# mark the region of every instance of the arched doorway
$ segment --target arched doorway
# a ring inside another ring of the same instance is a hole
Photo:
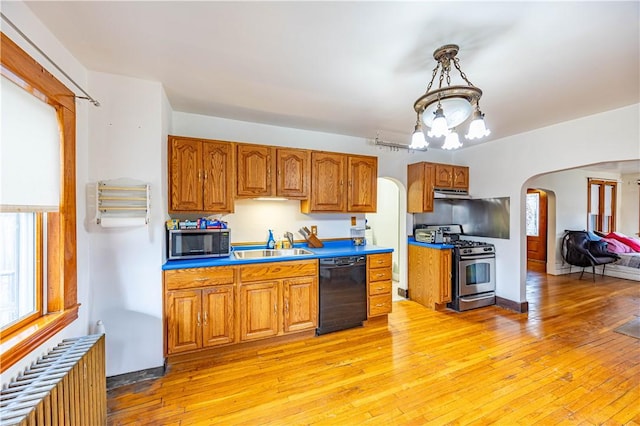
[[[366,213],[367,226],[370,226],[370,237],[377,246],[393,248],[392,259],[393,286],[392,293],[394,301],[403,299],[398,292],[398,288],[407,290],[407,259],[406,212],[406,191],[404,185],[396,179],[388,177],[379,177],[377,183],[377,213]]]

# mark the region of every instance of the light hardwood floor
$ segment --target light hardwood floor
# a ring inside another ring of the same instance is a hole
[[[410,301],[395,302],[388,324],[343,331],[266,349],[227,354],[205,362],[199,361],[173,366],[163,378],[122,387],[108,393],[109,424],[193,425],[198,424],[244,425],[271,424],[276,425],[321,424],[344,425],[459,424],[544,425],[548,424],[607,425],[640,424],[640,340],[612,331],[640,314],[640,283],[599,276],[592,283],[590,274],[577,281],[579,273],[557,277],[530,272],[527,286],[528,314],[518,314],[494,306],[461,313],[450,311],[434,312]]]

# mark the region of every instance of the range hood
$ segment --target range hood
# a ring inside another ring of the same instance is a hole
[[[445,198],[452,199],[472,199],[467,190],[462,189],[442,188],[434,188],[434,198],[439,199]]]

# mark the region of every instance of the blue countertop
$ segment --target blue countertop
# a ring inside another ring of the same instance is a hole
[[[408,244],[413,245],[442,250],[445,249],[452,249],[455,247],[454,246],[450,244],[440,243],[425,243],[416,241],[412,236],[408,237]]]
[[[380,247],[368,244],[363,246],[354,246],[349,239],[344,241],[332,241],[324,242],[324,248],[311,248],[304,244],[295,244],[294,248],[304,248],[313,252],[313,255],[277,257],[272,257],[259,259],[236,259],[233,253],[228,257],[180,260],[168,260],[162,267],[163,270],[168,270],[190,268],[242,265],[244,264],[267,263],[285,261],[315,259],[345,256],[364,255],[393,252],[393,249],[389,248]],[[265,249],[264,245],[258,246],[243,246],[233,247],[234,251],[254,249]]]

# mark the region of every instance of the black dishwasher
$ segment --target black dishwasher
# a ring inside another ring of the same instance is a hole
[[[315,334],[320,335],[349,328],[360,326],[367,318],[366,271],[366,256],[348,256],[342,257],[319,259],[319,323]]]

